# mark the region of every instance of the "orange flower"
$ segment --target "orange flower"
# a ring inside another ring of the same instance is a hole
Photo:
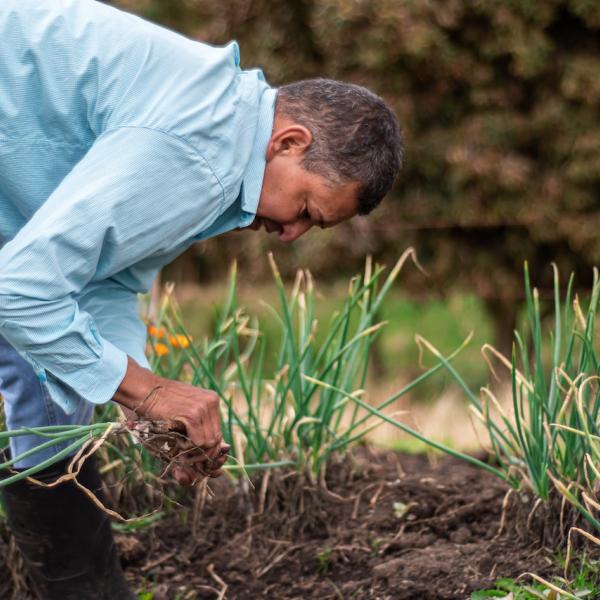
[[[166,355],[169,351],[169,350],[168,346],[162,343],[156,343],[154,346],[154,351],[158,357]]]
[[[149,325],[151,326],[148,326],[148,331],[149,335],[153,337],[158,339],[162,339],[165,335],[165,331],[163,327],[159,328],[153,325]]]
[[[176,335],[170,336],[170,342],[173,347],[178,348],[189,348],[189,340],[187,336],[178,334]]]

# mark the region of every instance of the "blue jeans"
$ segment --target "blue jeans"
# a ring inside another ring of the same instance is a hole
[[[51,425],[76,424],[88,424],[91,420],[94,408],[93,404],[86,402],[81,403],[75,413],[68,415],[56,404],[52,401],[45,387],[39,380],[31,367],[4,338],[0,337],[0,392],[4,399],[4,407],[7,430]],[[69,442],[55,444],[15,463],[16,468],[26,468],[37,464],[51,457],[67,446]],[[12,456],[16,456],[49,440],[32,434],[9,439]]]

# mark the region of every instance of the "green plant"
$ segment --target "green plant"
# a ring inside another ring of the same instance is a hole
[[[544,344],[539,298],[536,290],[531,288],[527,267],[525,271],[525,285],[529,324],[527,336],[515,331],[516,342],[511,363],[488,345],[482,349],[485,356],[494,356],[510,369],[512,389],[512,415],[507,414],[489,388],[483,388],[481,398],[474,394],[450,364],[444,364],[470,399],[475,415],[486,425],[493,454],[513,482],[526,483],[541,498],[547,501],[553,481],[567,484],[587,485],[596,479],[590,458],[600,456],[591,436],[598,435],[598,421],[600,402],[598,386],[599,359],[595,347],[595,321],[599,303],[600,287],[596,271],[587,309],[583,309],[580,299],[572,296],[572,278],[567,289],[564,302],[561,303],[557,272],[555,268],[554,309],[554,327]],[[425,345],[435,352],[431,344]]]
[[[600,582],[598,576],[597,565],[587,560],[583,560],[571,582],[567,582],[560,578],[553,578],[551,582],[546,582],[533,575],[534,583],[527,584],[520,581],[524,576],[517,579],[505,578],[498,579],[493,587],[471,593],[470,600],[486,600],[490,598],[497,598],[507,600],[550,600],[583,599],[594,600],[600,593]]]
[[[484,356],[493,356],[510,368],[512,389],[512,415],[507,414],[489,388],[483,388],[481,399],[472,392],[450,364],[445,365],[466,393],[476,416],[486,425],[493,455],[515,486],[526,484],[541,500],[548,500],[553,487],[577,504],[588,521],[600,531],[600,523],[592,516],[593,500],[600,474],[594,464],[600,456],[597,443],[600,396],[598,384],[599,358],[596,349],[595,324],[600,294],[598,272],[594,271],[594,282],[586,309],[578,297],[572,295],[572,277],[561,303],[557,271],[554,267],[554,326],[544,341],[539,298],[536,290],[531,288],[527,266],[525,270],[525,286],[528,316],[528,332],[524,335],[515,331],[516,342],[510,363],[490,346],[483,347]]]
[[[324,574],[328,572],[331,566],[332,549],[328,547],[324,547],[317,555],[319,573]]]
[[[192,384],[215,390],[224,402],[224,437],[232,445],[234,455],[239,464],[258,467],[268,464],[292,464],[316,474],[334,453],[340,453],[383,421],[367,423],[372,415],[365,415],[358,404],[349,400],[363,396],[372,345],[384,324],[377,321],[377,315],[383,301],[407,259],[414,256],[413,250],[407,250],[384,280],[382,267],[373,267],[369,259],[362,275],[352,278],[343,307],[331,316],[322,342],[315,343],[318,322],[314,315],[316,298],[313,281],[309,272],[300,270],[291,292],[287,293],[274,260],[269,257],[279,300],[279,308],[269,307],[273,327],[277,328],[278,345],[275,350],[267,348],[268,339],[261,336],[261,323],[238,306],[235,265],[231,272],[227,300],[215,319],[213,337],[197,345],[187,335],[178,309],[167,297],[156,325],[164,340],[182,337],[189,342],[152,357],[157,371],[170,378],[187,378]],[[439,363],[377,407],[381,411],[440,369]],[[269,365],[264,361],[267,355],[276,357]]]
[[[8,438],[32,434],[48,439],[36,447],[0,463],[0,470],[10,470],[13,464],[18,461],[33,455],[40,450],[60,442],[70,442],[64,449],[52,457],[34,466],[0,479],[0,488],[12,483],[34,475],[38,472],[72,454],[84,454],[87,449],[93,448],[96,443],[100,444],[113,430],[121,429],[121,425],[116,423],[96,423],[86,426],[68,426],[58,425],[30,428],[23,428],[16,430],[0,431],[0,444],[6,442]]]
[[[342,308],[331,316],[326,326],[326,333],[316,342],[318,322],[314,315],[317,298],[310,272],[300,271],[290,292],[285,287],[273,257],[270,261],[280,307],[269,307],[272,327],[276,327],[278,343],[274,350],[267,348],[267,338],[261,335],[261,322],[238,306],[236,268],[232,268],[226,301],[214,320],[213,335],[196,342],[187,334],[178,309],[167,290],[157,321],[150,325],[149,355],[153,368],[162,375],[216,391],[223,401],[223,430],[225,439],[231,444],[234,462],[224,467],[231,472],[290,466],[318,475],[333,455],[341,453],[369,431],[390,418],[382,411],[442,368],[441,361],[374,408],[362,400],[373,342],[385,323],[378,321],[377,316],[382,303],[409,257],[415,260],[413,249],[408,249],[384,278],[384,268],[367,261],[364,273],[351,279]],[[0,485],[5,485],[36,472],[54,461],[79,449],[81,453],[99,450],[103,453],[105,471],[116,473],[115,480],[137,469],[139,483],[155,477],[156,462],[126,435],[110,435],[129,431],[113,406],[109,405],[95,415],[98,422],[88,426],[62,426],[1,432],[0,442],[12,436],[36,433],[48,439],[46,445],[67,441],[69,445],[61,454],[35,467],[4,479]],[[0,469],[8,469],[21,456],[0,464]],[[266,355],[275,357],[268,365]],[[461,349],[446,359],[451,361]]]
[[[554,266],[553,327],[545,334],[542,322],[539,294],[530,284],[528,268],[525,264],[524,279],[528,323],[525,332],[516,331],[511,361],[489,345],[484,345],[482,353],[495,375],[493,361],[497,361],[509,370],[512,395],[511,409],[505,408],[489,386],[482,388],[480,394],[475,393],[453,366],[431,343],[421,337],[416,340],[422,349],[430,351],[442,364],[465,394],[475,417],[485,425],[489,441],[489,451],[498,468],[495,472],[517,489],[531,490],[540,502],[549,502],[557,492],[570,502],[596,530],[600,532],[600,522],[595,515],[600,506],[596,498],[600,483],[600,471],[596,465],[600,457],[600,376],[600,358],[597,352],[595,326],[600,296],[600,283],[595,269],[593,285],[586,306],[580,297],[573,295],[573,276],[569,282],[563,300],[560,291],[558,272]],[[578,527],[568,535],[579,532],[591,541],[600,543],[598,539]]]

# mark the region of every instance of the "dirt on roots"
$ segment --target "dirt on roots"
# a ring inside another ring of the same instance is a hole
[[[188,508],[184,507],[142,531],[116,535],[127,577],[137,590],[154,591],[153,600],[196,599],[317,599],[439,600],[468,598],[471,591],[491,585],[498,577],[516,577],[529,570],[546,577],[558,574],[551,554],[534,534],[516,535],[509,514],[508,531],[498,535],[506,485],[491,474],[457,460],[445,458],[431,464],[427,457],[359,449],[339,464],[331,464],[323,481],[313,482],[295,472],[266,472],[253,480],[254,485],[234,485],[224,477],[198,489]],[[0,586],[0,598],[11,598],[10,591]],[[0,565],[0,582],[10,580],[3,572]]]

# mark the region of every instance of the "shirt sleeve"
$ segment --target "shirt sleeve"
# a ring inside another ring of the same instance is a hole
[[[220,183],[200,154],[184,140],[158,130],[124,127],[103,134],[16,236],[0,252],[0,333],[30,362],[41,381],[49,381],[52,398],[68,413],[75,409],[78,395],[91,403],[103,403],[111,399],[125,374],[127,357],[125,353],[101,335],[92,316],[81,307],[76,298],[90,283],[108,278],[150,256],[168,253],[210,225],[221,214],[224,198]]]

